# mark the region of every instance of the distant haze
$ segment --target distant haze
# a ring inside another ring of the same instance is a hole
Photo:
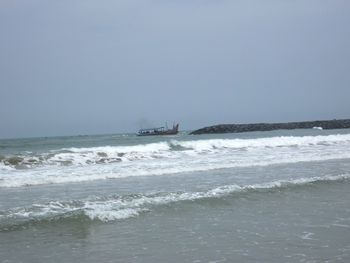
[[[0,5],[0,138],[106,133],[133,132],[145,125],[163,125],[166,120],[170,125],[174,121],[180,122],[180,129],[193,129],[220,123],[276,122],[342,118],[350,118],[350,0],[241,0],[236,1],[214,0],[161,1],[157,0],[114,1],[70,0],[1,0]]]

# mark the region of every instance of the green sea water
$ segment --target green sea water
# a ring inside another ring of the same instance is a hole
[[[350,262],[350,130],[295,130],[233,134],[191,136],[184,132],[176,136],[162,137],[139,137],[129,134],[0,140],[0,262],[239,262]]]

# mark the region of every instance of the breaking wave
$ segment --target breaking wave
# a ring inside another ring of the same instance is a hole
[[[314,184],[320,182],[326,182],[346,180],[350,179],[350,174],[343,174],[332,176],[316,177],[282,180],[250,185],[227,185],[214,188],[206,191],[194,192],[179,192],[148,194],[136,194],[121,196],[98,197],[88,200],[76,200],[64,202],[54,201],[44,204],[34,204],[29,207],[20,207],[4,211],[0,211],[0,231],[8,231],[24,224],[28,224],[67,219],[82,218],[86,220],[99,221],[106,222],[118,220],[122,220],[138,216],[142,213],[151,211],[159,206],[186,201],[194,201],[204,199],[220,198],[237,193],[244,193],[268,191],[275,189],[280,189],[294,187],[300,185]]]
[[[313,146],[322,145],[322,146],[346,143],[350,144],[350,134],[341,135],[316,136],[305,136],[301,137],[287,136],[251,139],[215,139],[186,141],[174,140],[155,143],[144,144],[129,146],[108,146],[84,148],[66,148],[58,150],[53,150],[43,154],[28,153],[6,156],[0,155],[0,162],[1,168],[7,167],[21,169],[46,165],[66,166],[73,165],[87,165],[111,163],[116,163],[124,161],[135,161],[143,159],[150,159],[169,158],[181,154],[193,155],[207,153],[214,153],[221,150],[242,150],[264,148],[294,147]]]
[[[129,146],[110,146],[83,148],[66,148],[38,154],[28,152],[18,155],[0,156],[0,187],[16,187],[32,185],[88,181],[104,179],[113,179],[134,176],[148,176],[192,172],[239,167],[260,166],[289,163],[318,161],[350,158],[350,134],[339,135],[295,137],[291,136],[250,139],[216,139],[187,141],[183,140],[175,140]]]

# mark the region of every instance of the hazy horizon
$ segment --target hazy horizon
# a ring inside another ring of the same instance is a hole
[[[137,134],[138,130],[137,128],[136,130],[128,131],[113,132],[99,133],[84,133],[68,134],[70,133],[65,134],[61,134],[57,135],[53,134],[49,135],[38,135],[14,137],[0,137],[0,140],[23,139],[47,138],[60,137],[65,137],[86,136],[99,136],[123,134]],[[219,125],[224,124],[252,124],[250,123],[246,123],[242,122],[240,123],[214,123],[201,126],[190,129],[182,129],[180,126],[178,131],[183,132],[189,132],[209,126]],[[154,128],[164,126],[164,127],[167,125],[163,124],[159,124],[161,125],[150,126],[140,125],[140,129],[149,127],[150,128]],[[301,122],[306,121],[328,121],[328,119],[317,119],[313,120],[301,120]],[[171,128],[173,124],[167,123],[168,127]],[[256,122],[259,123],[273,123],[271,122]],[[285,121],[288,122],[299,122],[297,121]],[[342,120],[343,118],[341,119],[336,119],[338,120]]]
[[[0,3],[0,138],[38,137],[136,132],[139,128],[147,126],[161,126],[167,121],[169,126],[179,121],[181,130],[191,130],[221,123],[282,122],[350,118],[350,109],[348,99],[350,95],[350,15],[350,2],[341,0],[281,1],[268,0],[228,1],[182,1],[176,2],[151,0],[129,2],[108,0],[103,2],[76,0],[71,1],[5,0]]]

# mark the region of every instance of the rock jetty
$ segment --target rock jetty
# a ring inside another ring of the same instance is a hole
[[[299,122],[277,123],[264,123],[242,124],[221,124],[202,128],[191,132],[190,134],[196,135],[203,134],[226,133],[236,133],[258,131],[286,130],[295,129],[313,129],[311,128],[320,129],[339,129],[350,128],[350,119],[343,119],[339,120],[336,119],[332,120],[325,120],[309,121]]]

